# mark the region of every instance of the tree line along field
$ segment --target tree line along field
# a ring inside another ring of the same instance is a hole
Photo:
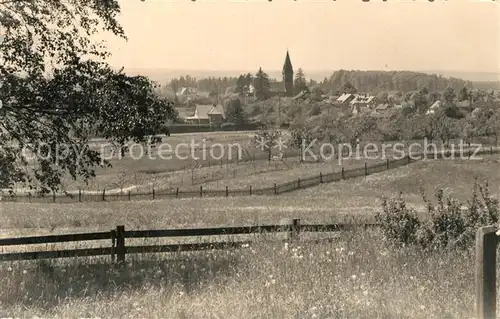
[[[10,262],[0,264],[2,290],[0,297],[3,311],[11,315],[26,315],[74,317],[133,317],[206,318],[208,313],[225,318],[283,318],[300,317],[331,318],[471,318],[474,311],[474,250],[446,250],[433,253],[413,247],[394,249],[377,230],[342,233],[333,241],[316,244],[300,243],[288,246],[263,240],[245,249],[196,253],[156,254],[131,256],[124,270],[118,271],[103,257],[29,262]],[[28,203],[5,203],[0,218],[3,237],[25,235],[81,232],[89,230],[108,230],[122,223],[128,229],[143,229],[262,224],[275,223],[284,218],[298,217],[305,223],[370,220],[379,206],[381,196],[395,196],[401,190],[410,204],[425,214],[419,194],[421,185],[431,198],[435,188],[444,188],[446,192],[463,201],[469,198],[473,178],[489,182],[491,193],[500,198],[499,158],[496,154],[477,161],[459,160],[443,160],[421,161],[407,166],[357,179],[347,180],[303,190],[286,195],[232,198],[195,198],[191,199],[52,205]]]

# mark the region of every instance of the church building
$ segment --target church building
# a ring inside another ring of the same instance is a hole
[[[282,71],[283,80],[279,82],[278,81],[270,82],[270,94],[274,96],[285,96],[290,97],[294,95],[293,83],[294,79],[294,73],[290,57],[288,51],[287,51]]]

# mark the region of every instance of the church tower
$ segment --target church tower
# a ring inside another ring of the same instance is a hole
[[[283,67],[282,73],[283,77],[283,81],[285,88],[286,92],[286,96],[293,96],[293,84],[294,78],[293,69],[290,58],[288,50],[287,51],[285,61]]]

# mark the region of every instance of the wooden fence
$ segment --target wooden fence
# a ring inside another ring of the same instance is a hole
[[[251,244],[252,240],[238,241],[226,241],[199,243],[185,243],[158,245],[128,246],[125,239],[139,238],[206,237],[234,235],[281,233],[288,233],[288,241],[298,241],[302,232],[336,232],[344,230],[349,230],[356,227],[368,228],[373,227],[378,227],[378,224],[311,224],[305,225],[301,224],[299,219],[293,219],[290,223],[275,225],[210,228],[150,230],[137,230],[127,231],[124,226],[118,226],[112,231],[88,233],[56,235],[0,239],[0,247],[9,246],[19,246],[55,243],[61,243],[103,240],[109,241],[111,247],[76,249],[36,251],[5,253],[0,253],[0,261],[26,260],[60,258],[98,256],[110,255],[112,261],[120,263],[124,262],[126,254],[178,252],[236,248]]]
[[[298,178],[281,184],[275,183],[271,186],[262,188],[254,188],[250,186],[247,188],[231,189],[227,186],[223,189],[216,190],[210,189],[204,189],[201,184],[198,190],[182,190],[178,188],[174,190],[156,190],[153,188],[151,192],[133,193],[129,191],[125,194],[107,194],[105,189],[99,194],[87,194],[81,191],[77,194],[54,194],[43,197],[39,196],[19,195],[13,194],[1,197],[1,201],[22,202],[68,203],[81,202],[120,201],[143,200],[149,200],[173,198],[216,197],[264,195],[278,195],[289,192],[310,187],[316,186],[323,183],[327,183],[364,176],[400,167],[411,163],[417,161],[419,157],[427,156],[428,159],[429,154],[419,153],[410,155],[400,159],[387,159],[383,162],[369,165],[366,163],[360,167],[349,169],[345,169],[341,167],[340,171],[320,174],[306,178]],[[488,149],[483,149],[475,155],[500,153],[500,149],[491,147]],[[434,157],[435,160],[452,154],[448,151],[443,153],[437,153]],[[469,151],[469,155],[473,152]]]

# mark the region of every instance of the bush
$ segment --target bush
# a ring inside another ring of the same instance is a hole
[[[384,198],[382,203],[383,213],[376,214],[376,219],[381,225],[382,230],[385,236],[390,240],[400,244],[406,245],[415,243],[416,239],[417,231],[420,226],[420,222],[414,209],[408,207],[401,194],[398,198],[389,199]]]
[[[381,224],[381,228],[386,238],[399,245],[418,245],[424,248],[437,248],[448,247],[465,248],[474,243],[475,233],[479,227],[495,224],[498,222],[500,209],[498,200],[492,198],[489,192],[488,184],[481,185],[475,180],[471,198],[466,207],[451,197],[445,197],[443,190],[439,189],[436,193],[437,205],[433,205],[422,191],[422,197],[427,207],[427,217],[423,213],[420,218],[416,211],[408,207],[401,193],[398,198],[389,199],[383,198],[382,212],[375,214],[376,221]]]

